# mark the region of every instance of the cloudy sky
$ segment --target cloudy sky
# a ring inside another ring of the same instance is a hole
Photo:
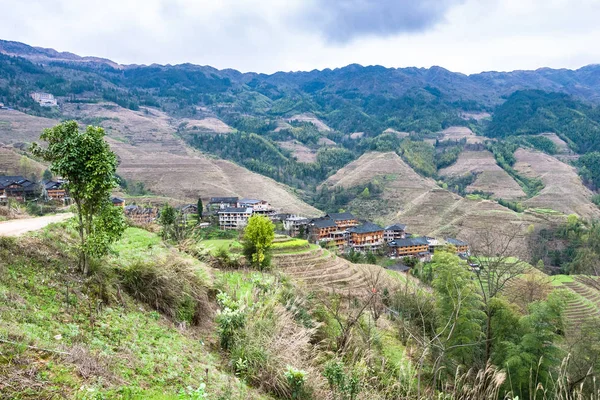
[[[494,70],[534,69],[545,66],[556,68],[575,68],[600,61],[600,0],[101,0],[0,0],[0,38],[79,54],[105,57],[124,64],[174,64],[187,62],[246,71],[267,72],[334,68],[354,63],[395,67],[439,65],[451,70],[467,73]]]

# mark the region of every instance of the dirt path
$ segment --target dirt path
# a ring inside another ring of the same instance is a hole
[[[3,222],[0,223],[0,236],[18,236],[28,232],[41,229],[51,223],[60,222],[65,220],[73,216],[72,212],[63,214],[41,217],[36,218],[20,219]]]

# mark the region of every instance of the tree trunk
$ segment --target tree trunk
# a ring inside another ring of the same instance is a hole
[[[85,274],[87,274],[87,262],[84,249],[85,241],[84,223],[83,218],[81,205],[80,201],[76,201],[77,210],[78,216],[78,230],[80,238],[80,246],[81,246],[80,250],[78,266],[79,270]]]
[[[491,343],[492,335],[491,320],[492,316],[492,312],[488,307],[486,310],[486,336],[485,357],[485,361],[487,364],[490,360],[492,347],[492,341]]]

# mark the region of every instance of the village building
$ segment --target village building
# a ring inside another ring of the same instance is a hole
[[[445,250],[447,246],[447,245],[446,241],[432,237],[425,237],[429,245],[429,250],[427,250],[431,253],[435,253],[438,250]]]
[[[44,107],[50,107],[57,106],[57,101],[55,97],[51,94],[49,93],[39,92],[35,92],[31,94],[31,96],[35,102],[36,101],[39,104]]]
[[[332,234],[338,230],[338,228],[334,221],[328,218],[318,218],[311,220],[308,226],[309,228],[309,237],[312,242],[317,242],[332,241]]]
[[[337,227],[341,230],[346,230],[349,228],[354,227],[359,225],[358,219],[352,214],[348,212],[342,213],[333,213],[327,214],[324,218],[333,220]]]
[[[228,208],[233,208],[238,207],[238,203],[239,197],[211,197],[208,204],[207,203],[207,208],[209,211],[213,211]]]
[[[304,236],[308,235],[309,227],[310,220],[306,218],[299,216],[294,215],[290,215],[282,220],[284,230],[289,236],[296,237],[302,233]]]
[[[274,208],[265,200],[249,199],[242,199],[238,201],[237,208],[251,208],[254,214],[273,216],[275,212]]]
[[[417,238],[410,238],[398,239],[388,243],[389,252],[389,256],[398,258],[405,257],[413,257],[420,258],[424,257],[424,253],[429,253],[429,243],[425,237],[419,237]]]
[[[158,208],[152,207],[143,207],[135,205],[129,205],[124,208],[124,213],[126,217],[136,224],[142,225],[146,225],[152,223],[157,219],[158,215]]]
[[[117,207],[121,207],[124,208],[125,206],[125,200],[118,197],[112,197],[111,200],[112,204]]]
[[[12,198],[18,201],[23,201],[32,199],[39,195],[41,191],[40,185],[36,184],[36,183],[21,176],[0,176],[0,196],[5,196],[7,199]]]
[[[395,224],[384,227],[384,239],[386,243],[390,242],[397,239],[402,239],[406,238],[406,225],[400,224]]]
[[[469,256],[470,254],[469,247],[468,243],[465,242],[454,238],[446,238],[447,245],[448,244],[454,246],[456,249],[456,253],[460,255]]]
[[[198,209],[197,204],[185,204],[187,205],[182,205],[177,207],[177,208],[181,213],[185,215],[190,214],[196,214],[198,213]]]
[[[55,181],[49,180],[43,180],[42,183],[48,199],[53,200],[57,200],[64,201],[67,197],[67,193],[62,182]]]
[[[220,229],[225,230],[234,230],[243,229],[248,223],[249,218],[252,216],[253,212],[252,208],[228,207],[218,211],[219,221],[219,225]]]
[[[349,228],[348,231],[348,246],[352,249],[359,252],[373,252],[381,248],[384,243],[384,228],[372,223],[366,223],[361,225]]]

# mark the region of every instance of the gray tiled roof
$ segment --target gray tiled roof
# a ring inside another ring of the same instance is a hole
[[[349,220],[356,219],[354,215],[348,212],[343,212],[345,213],[331,213],[326,215],[325,217],[331,219],[335,221],[338,220]]]
[[[428,245],[428,242],[426,238],[422,237],[417,237],[419,238],[413,238],[397,239],[389,243],[390,248],[391,247],[405,247],[423,245]]]
[[[383,228],[373,223],[366,223],[349,229],[348,230],[349,232],[358,233],[369,233],[374,232],[383,231]]]
[[[446,242],[452,245],[457,246],[465,246],[469,245],[465,242],[454,238],[445,238]]]

